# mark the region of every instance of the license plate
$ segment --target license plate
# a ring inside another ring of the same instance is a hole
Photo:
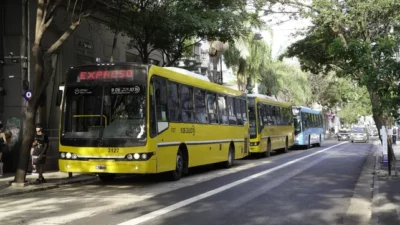
[[[94,167],[98,170],[105,170],[106,168],[106,166],[102,165],[98,165]]]

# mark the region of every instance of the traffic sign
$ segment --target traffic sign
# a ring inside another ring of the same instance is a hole
[[[32,98],[32,91],[31,90],[27,90],[27,92],[26,90],[23,96],[27,102],[28,101]]]

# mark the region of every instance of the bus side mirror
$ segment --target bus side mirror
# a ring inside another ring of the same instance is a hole
[[[60,106],[61,105],[63,92],[62,90],[58,90],[56,100],[56,106]]]

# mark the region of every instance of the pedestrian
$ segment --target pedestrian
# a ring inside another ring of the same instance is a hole
[[[46,155],[49,144],[49,140],[47,135],[43,133],[43,128],[40,124],[36,124],[36,132],[33,144],[34,151],[33,149],[32,158],[33,164],[34,164],[39,175],[37,180],[36,181],[40,183],[45,183],[46,181],[43,175],[44,170],[44,166],[46,162]]]
[[[3,132],[0,132],[0,176],[3,176],[3,165],[4,165],[2,161],[3,152],[4,152],[6,145],[10,143],[12,135],[11,131],[7,130]]]
[[[394,145],[396,145],[397,131],[397,127],[395,126],[393,126],[392,131],[393,132],[392,139]]]

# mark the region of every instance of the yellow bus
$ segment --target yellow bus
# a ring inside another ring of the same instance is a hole
[[[61,109],[59,153],[59,170],[65,172],[88,173],[97,174],[102,181],[110,181],[118,174],[151,174],[167,172],[172,180],[177,180],[192,167],[216,163],[220,163],[227,167],[233,166],[234,160],[248,156],[248,123],[246,94],[211,82],[203,76],[177,68],[165,68],[152,65],[141,65],[126,63],[117,64],[102,64],[73,67],[68,72],[64,90],[60,89],[57,99]]]
[[[267,157],[269,157],[272,151],[278,150],[283,152],[287,152],[289,147],[291,147],[294,143],[294,128],[292,114],[292,106],[288,103],[276,101],[274,98],[264,95],[254,94],[248,94],[249,120],[250,148],[250,154],[262,154]]]

